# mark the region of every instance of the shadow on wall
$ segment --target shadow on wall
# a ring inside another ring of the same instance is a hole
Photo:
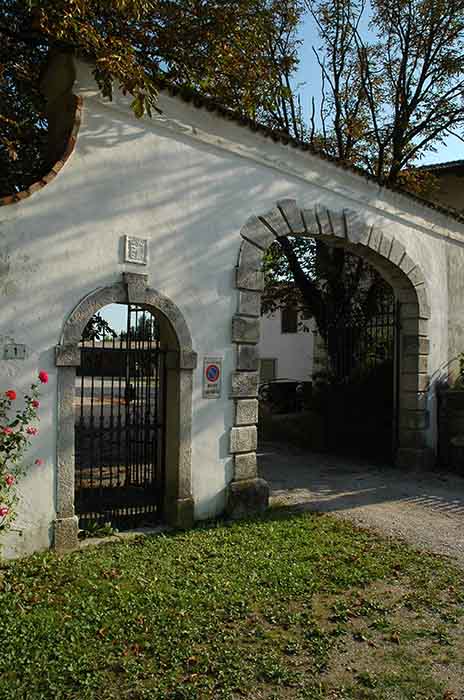
[[[152,237],[151,255],[163,263],[157,267],[158,279],[150,279],[150,284],[168,293],[175,301],[182,300],[182,309],[187,319],[202,314],[208,329],[209,304],[217,296],[230,299],[231,312],[235,311],[236,292],[231,287],[240,241],[239,230],[249,215],[273,206],[276,198],[294,194],[295,186],[291,179],[277,178],[275,172],[200,143],[193,144],[189,137],[161,130],[157,133],[128,114],[127,119],[110,108],[98,107],[99,112],[85,111],[85,122],[78,139],[77,151],[53,182],[24,202],[0,209],[5,264],[0,283],[4,298],[2,325],[6,334],[32,340],[34,345],[47,355],[58,341],[64,319],[83,295],[101,285],[115,282],[120,237],[129,232]],[[215,293],[200,287],[196,269],[214,265]],[[118,237],[111,252],[99,242],[99,231],[104,242],[109,231]],[[223,331],[229,341],[230,326],[225,322]],[[329,189],[334,183],[328,176],[323,184]],[[198,309],[200,296],[203,308]],[[195,234],[203,231],[204,238]],[[170,151],[164,148],[169,141]]]

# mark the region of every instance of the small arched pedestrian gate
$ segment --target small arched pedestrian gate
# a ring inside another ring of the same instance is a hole
[[[57,518],[55,522],[55,549],[73,548],[77,543],[78,531],[75,503],[76,461],[75,438],[76,374],[82,359],[81,338],[88,323],[101,308],[113,304],[130,304],[153,314],[158,321],[164,362],[157,358],[164,376],[160,386],[165,388],[164,399],[157,404],[162,413],[164,439],[156,449],[162,450],[163,466],[162,487],[151,505],[162,510],[164,521],[180,527],[189,527],[193,522],[193,501],[191,493],[191,452],[192,374],[197,362],[196,354],[193,350],[190,332],[180,310],[167,298],[147,286],[147,276],[133,273],[123,273],[123,281],[95,291],[82,300],[70,315],[65,324],[60,345],[56,349],[56,362],[58,370],[57,499]],[[140,460],[130,460],[124,478],[129,482],[143,483],[145,478]],[[98,500],[98,489],[86,493],[101,509]],[[112,484],[118,484],[113,469]],[[117,510],[119,503],[106,504]],[[141,489],[135,489],[131,495],[140,494]],[[85,472],[82,485],[86,487]],[[136,509],[136,504],[128,504]],[[88,508],[90,514],[95,512]]]
[[[166,350],[159,319],[145,307],[135,304],[124,304],[119,307],[120,324],[125,324],[116,331],[100,316],[94,316],[86,328],[80,343],[81,363],[77,370],[75,405],[75,507],[82,528],[96,524],[108,523],[120,529],[159,522],[163,517],[166,465],[166,445],[168,378],[168,358],[172,367],[177,365],[177,350]],[[171,382],[178,377],[172,372]]]

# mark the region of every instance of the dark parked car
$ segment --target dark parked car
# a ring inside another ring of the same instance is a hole
[[[271,381],[261,383],[259,387],[258,394],[259,401],[268,406],[273,413],[290,413],[303,410],[309,402],[312,395],[312,381],[305,382],[286,379],[275,379]]]

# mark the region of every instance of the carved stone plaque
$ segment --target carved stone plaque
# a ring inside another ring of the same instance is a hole
[[[125,236],[125,262],[143,265],[148,265],[148,241],[149,240],[130,236]]]

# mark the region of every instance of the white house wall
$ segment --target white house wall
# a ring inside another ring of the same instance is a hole
[[[148,273],[150,284],[180,307],[190,329],[199,361],[194,377],[192,440],[192,476],[196,518],[207,518],[223,511],[227,483],[232,478],[232,462],[229,452],[229,430],[233,423],[234,404],[229,398],[231,372],[235,365],[235,351],[231,343],[231,317],[237,310],[237,292],[233,283],[242,227],[249,215],[265,213],[280,199],[290,197],[308,209],[318,203],[335,210],[347,208],[362,211],[367,220],[406,245],[410,256],[422,267],[430,289],[430,371],[437,377],[448,362],[448,299],[446,245],[463,245],[464,227],[401,195],[396,195],[320,159],[273,142],[242,127],[172,97],[160,96],[162,115],[137,121],[129,112],[129,100],[119,95],[113,104],[107,104],[83,83],[84,105],[83,121],[74,154],[55,180],[26,201],[0,208],[0,291],[2,298],[0,341],[27,344],[26,361],[0,360],[1,387],[25,390],[39,368],[48,371],[51,381],[43,390],[40,431],[29,458],[45,458],[45,466],[31,468],[23,485],[18,530],[9,534],[5,554],[12,556],[49,546],[55,509],[57,371],[54,362],[54,349],[60,339],[64,321],[84,295],[119,280],[124,270]],[[205,354],[224,357],[222,397],[217,400],[202,399],[202,364]],[[150,239],[150,262],[146,268],[122,263],[122,237],[127,234]],[[313,334],[301,334],[304,344]]]
[[[313,362],[314,336],[312,329],[314,325],[312,321],[306,321],[307,332],[300,328],[296,333],[281,333],[281,315],[278,311],[271,314],[262,316],[260,324],[261,333],[258,345],[260,357],[276,359],[276,378],[294,381],[310,381],[312,376]]]

